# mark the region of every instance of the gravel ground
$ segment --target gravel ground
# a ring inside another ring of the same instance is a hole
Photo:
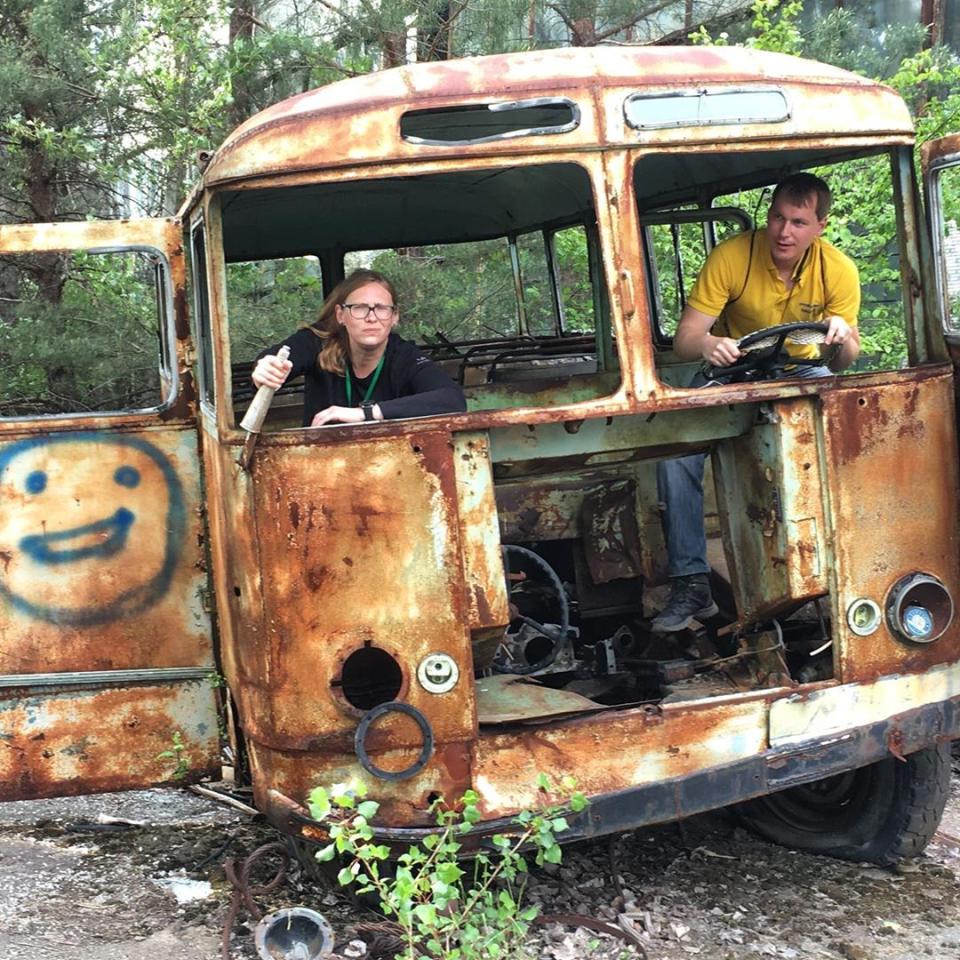
[[[960,958],[960,786],[958,782],[940,832],[923,856],[891,870],[836,861],[777,848],[751,836],[721,812],[567,849],[561,867],[533,873],[528,896],[550,914],[578,914],[631,927],[641,937],[642,951],[606,934],[556,923],[538,927],[529,945],[530,956],[551,960],[648,956],[650,960],[758,960],[762,958],[850,960],[915,960]],[[216,960],[232,894],[222,865],[228,856],[239,860],[277,835],[251,818],[185,791],[151,790],[106,796],[0,804],[0,960],[157,960]],[[255,898],[263,911],[300,904],[321,911],[335,930],[338,952],[349,943],[353,923],[375,921],[328,887],[311,883],[293,866],[281,886]],[[234,924],[230,950],[233,960],[256,958],[251,933],[255,923],[241,906]],[[265,859],[253,881],[268,881],[278,862]],[[107,818],[127,819],[133,824],[102,822]]]

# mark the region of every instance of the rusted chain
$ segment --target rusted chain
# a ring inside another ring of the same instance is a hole
[[[278,841],[273,841],[259,847],[243,860],[238,873],[234,859],[230,858],[224,861],[224,872],[234,889],[231,902],[224,924],[221,946],[221,960],[230,960],[230,937],[241,903],[245,906],[252,918],[257,921],[264,915],[252,897],[265,894],[277,888],[285,878],[290,862],[290,856],[285,843]],[[258,861],[272,853],[280,853],[281,862],[274,876],[265,884],[251,887],[250,878],[253,868]]]

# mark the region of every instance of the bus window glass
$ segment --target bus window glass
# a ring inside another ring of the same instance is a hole
[[[5,254],[0,260],[0,359],[4,374],[0,381],[0,417],[14,417],[155,410],[171,399],[176,384],[175,371],[168,368],[173,352],[166,327],[170,313],[168,274],[163,257],[155,251],[130,250],[115,252]]]

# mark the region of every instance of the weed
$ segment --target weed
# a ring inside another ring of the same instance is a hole
[[[156,760],[175,760],[175,766],[170,779],[177,780],[184,779],[190,768],[190,762],[183,739],[182,734],[178,729],[172,732],[171,747],[156,755]]]
[[[318,861],[340,860],[339,884],[377,897],[382,911],[398,923],[404,947],[397,960],[440,958],[447,960],[502,960],[517,956],[539,908],[523,904],[527,873],[526,850],[538,865],[561,862],[562,852],[556,836],[568,829],[567,812],[581,812],[588,802],[569,777],[559,784],[566,797],[560,802],[546,802],[557,792],[547,777],[540,773],[537,782],[545,804],[538,809],[521,812],[514,820],[514,830],[490,837],[484,845],[465,859],[462,840],[481,819],[478,794],[469,789],[453,808],[438,800],[431,808],[438,830],[398,856],[391,871],[386,863],[394,853],[388,846],[376,843],[371,823],[380,805],[366,798],[366,788],[360,783],[312,791],[309,800],[312,816],[329,824],[331,843],[317,853]]]

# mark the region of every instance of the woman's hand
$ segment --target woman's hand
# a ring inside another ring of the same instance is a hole
[[[364,414],[362,409],[355,407],[347,407],[332,405],[317,413],[311,421],[311,426],[316,427],[334,423],[359,423],[364,421]]]
[[[281,360],[277,356],[267,355],[258,360],[252,372],[252,381],[258,388],[266,386],[275,389],[281,387],[287,378],[292,368],[292,362],[288,360]]]
[[[346,407],[333,405],[315,414],[310,426],[321,426],[332,423],[361,423],[366,421],[364,410],[358,407]],[[379,421],[384,419],[378,403],[371,408],[374,421]]]

